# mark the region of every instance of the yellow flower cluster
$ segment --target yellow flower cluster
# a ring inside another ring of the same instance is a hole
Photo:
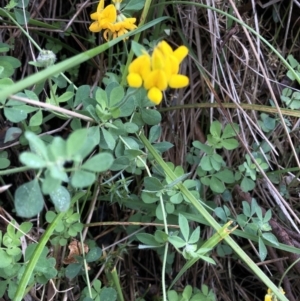
[[[268,288],[267,293],[265,296],[265,297],[264,301],[276,301],[277,299],[277,297],[275,296],[270,288]],[[280,292],[283,294],[285,294],[284,290],[281,288],[280,287]]]
[[[92,32],[99,32],[104,29],[103,36],[106,40],[111,38],[115,38],[120,36],[138,27],[134,23],[136,22],[136,18],[126,18],[120,11],[120,4],[123,0],[112,0],[114,4],[110,4],[104,8],[104,0],[100,0],[100,1],[97,7],[97,11],[89,16],[94,22],[90,25],[89,30]]]
[[[180,64],[187,55],[188,51],[187,47],[183,46],[178,47],[177,49],[173,51],[170,45],[166,41],[162,41],[155,47],[151,56],[147,53],[145,53],[133,60],[129,67],[129,73],[127,77],[127,81],[130,87],[138,88],[143,85],[148,92],[147,96],[151,101],[157,105],[162,101],[163,96],[162,91],[166,90],[168,87],[175,88],[183,88],[189,84],[189,78],[184,75],[178,74]]]

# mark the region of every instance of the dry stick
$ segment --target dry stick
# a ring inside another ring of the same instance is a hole
[[[93,122],[95,121],[91,118],[87,116],[68,110],[51,104],[41,102],[31,99],[14,95],[12,95],[8,98],[13,99],[26,103],[36,106],[44,108],[50,111],[55,111],[64,114],[69,115],[67,116],[78,118],[84,120],[88,122]]]

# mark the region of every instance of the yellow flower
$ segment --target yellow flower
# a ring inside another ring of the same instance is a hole
[[[150,57],[147,53],[142,55],[137,58],[129,65],[129,70],[128,68],[129,73],[127,77],[127,79],[129,86],[136,88],[138,88],[142,86],[143,81],[146,77],[151,71],[151,61]]]
[[[264,301],[276,301],[278,300],[276,296],[274,294],[270,288],[268,288],[267,293],[265,296]],[[284,290],[281,288],[280,287],[280,292],[283,294],[285,294]]]
[[[101,0],[98,5],[96,13],[91,14],[91,19],[96,21],[90,25],[89,30],[93,32],[99,32],[103,29],[111,29],[113,23],[116,21],[117,17],[117,13],[116,9],[114,5],[109,5],[103,9],[104,2],[105,1]]]
[[[114,24],[113,25],[111,29],[110,29],[113,35],[113,39],[114,38],[118,37],[128,32],[129,31],[134,29],[138,27],[134,24],[136,22],[136,18],[125,18],[121,21],[117,22]]]
[[[126,18],[120,11],[120,4],[123,0],[111,0],[115,4],[111,4],[104,8],[104,0],[100,0],[96,12],[89,15],[94,22],[90,25],[89,30],[93,32],[99,32],[104,29],[103,37],[107,40],[118,37],[138,27],[134,23],[136,22],[136,18]]]
[[[187,47],[183,46],[178,47],[174,52],[168,42],[162,41],[153,50],[151,57],[147,54],[144,54],[135,59],[129,66],[129,73],[127,77],[128,86],[136,88],[140,87],[143,83],[144,87],[148,92],[147,96],[151,101],[157,105],[162,101],[163,93],[168,87],[175,88],[183,88],[189,84],[189,78],[184,75],[178,74],[180,64],[187,55],[188,51]]]

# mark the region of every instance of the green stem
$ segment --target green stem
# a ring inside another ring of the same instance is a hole
[[[12,174],[17,173],[23,172],[29,170],[33,169],[32,168],[25,166],[21,166],[23,167],[19,167],[5,170],[1,170],[0,172],[0,176]]]
[[[24,297],[24,293],[25,291],[30,278],[44,248],[49,239],[56,227],[59,222],[62,218],[66,212],[62,212],[57,215],[53,221],[48,227],[39,241],[39,242],[31,258],[19,283],[15,296],[13,300],[16,301],[21,301]]]
[[[188,104],[161,108],[157,109],[161,112],[165,112],[168,111],[185,109],[202,108],[220,108],[221,106],[224,108],[240,109],[239,108],[246,110],[251,110],[270,113],[274,114],[278,114],[278,110],[274,107],[267,106],[263,105],[251,104],[246,104],[242,103],[237,105],[238,104],[232,103],[222,103],[222,106],[218,103],[197,103],[193,104]],[[294,110],[290,109],[280,108],[280,112],[284,115],[296,117],[300,118],[300,114],[299,110]]]

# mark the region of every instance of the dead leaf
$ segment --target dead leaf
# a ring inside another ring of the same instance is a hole
[[[69,254],[63,261],[64,265],[65,264],[77,263],[78,262],[75,257],[75,256],[79,256],[83,254],[81,242],[77,241],[78,240],[74,240],[68,245],[69,251],[70,249]],[[84,242],[84,253],[88,253],[89,249],[88,244],[87,246]]]

